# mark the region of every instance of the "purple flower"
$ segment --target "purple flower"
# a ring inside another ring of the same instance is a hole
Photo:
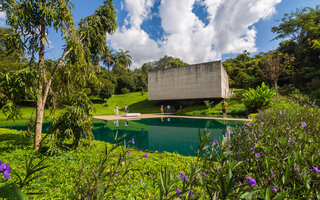
[[[248,136],[248,140],[251,140],[251,137]]]
[[[149,159],[147,152],[143,157],[144,158]]]
[[[304,122],[301,123],[303,127],[306,127],[308,125]]]
[[[274,171],[272,170],[271,169],[271,174],[274,175]]]
[[[300,171],[300,168],[299,167],[295,167],[294,170],[298,172]]]
[[[225,136],[228,136],[228,132],[227,133],[226,131]]]
[[[248,124],[248,127],[251,127],[252,125],[253,124]]]
[[[133,144],[135,144],[134,138],[131,139],[133,140],[129,141]]]
[[[139,182],[141,182],[141,179],[139,179]]]
[[[253,135],[255,132],[253,129],[252,131]]]
[[[281,116],[283,113],[281,110],[280,112]]]
[[[250,132],[248,131],[250,130],[246,128],[244,129],[246,133]]]
[[[312,168],[311,171],[318,172],[320,172],[319,168],[318,170],[319,167],[317,167],[313,166],[313,170]]]
[[[178,189],[176,189],[176,194],[178,194],[182,192]]]
[[[288,142],[292,142],[293,141],[291,137],[290,139],[289,137]]]
[[[277,192],[275,185],[274,187],[273,185],[271,190],[275,192]]]
[[[253,151],[255,151],[255,146],[254,146],[250,149]]]
[[[202,173],[203,177],[207,177],[207,174],[206,173]]]
[[[228,147],[231,148],[231,146],[232,145],[228,144]]]
[[[129,152],[128,150],[127,155],[130,155],[130,151]]]
[[[249,176],[246,177],[246,178],[248,182],[247,184],[249,184],[253,186],[254,187],[258,186],[257,185],[255,180]]]
[[[180,171],[180,176],[178,177],[180,177],[182,181],[187,180],[188,180],[187,176],[185,175],[181,172]]]
[[[191,190],[188,192],[188,196],[192,196],[193,194]]]
[[[90,197],[88,193],[87,194],[85,197],[85,198],[89,199]]]
[[[229,133],[231,134],[235,133],[230,129],[229,128]]]
[[[213,146],[214,146],[218,144],[218,141],[213,141]]]
[[[113,172],[115,176],[117,174],[119,173],[116,171]]]
[[[239,136],[241,136],[241,133],[238,133]]]
[[[0,172],[3,173],[5,179],[8,179],[10,176],[11,169],[9,164],[2,163],[0,160]]]
[[[260,157],[262,155],[260,153],[256,153],[255,155],[256,157]]]
[[[261,125],[264,125],[264,122],[261,122]]]

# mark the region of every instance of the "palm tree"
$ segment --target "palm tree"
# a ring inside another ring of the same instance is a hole
[[[130,66],[132,63],[132,58],[130,54],[129,56],[129,51],[127,50],[125,51],[121,49],[120,48],[118,54],[117,52],[119,63],[119,64],[125,67],[126,69],[126,67],[130,68]]]
[[[107,66],[108,70],[109,73],[110,69],[110,65],[111,66],[115,64],[115,60],[116,56],[117,55],[113,54],[113,50],[111,50],[107,48],[103,55],[102,54],[102,58],[103,64]]]

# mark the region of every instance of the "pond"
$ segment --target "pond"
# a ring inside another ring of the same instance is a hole
[[[199,119],[171,118],[149,118],[151,119],[110,121],[96,120],[92,121],[94,126],[93,131],[95,139],[112,143],[114,135],[117,132],[119,136],[125,135],[125,140],[130,141],[133,137],[136,144],[132,145],[130,142],[130,146],[140,149],[146,150],[163,152],[164,151],[177,153],[188,156],[194,156],[199,144],[198,133],[199,128],[202,134],[205,128],[207,128],[207,132],[211,132],[211,140],[217,140],[225,134],[226,130],[241,125],[242,122],[209,120]],[[0,125],[0,129],[2,127],[20,130],[25,130],[28,128],[23,124],[11,124],[9,125]],[[43,132],[45,132],[49,125],[49,123],[43,123]]]

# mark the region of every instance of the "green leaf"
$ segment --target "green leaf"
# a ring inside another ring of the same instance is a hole
[[[14,183],[7,183],[0,187],[0,198],[11,199],[23,200],[27,199],[27,198],[26,194],[21,191]]]

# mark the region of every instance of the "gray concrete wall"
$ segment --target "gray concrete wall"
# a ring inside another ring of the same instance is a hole
[[[148,72],[148,100],[167,100],[190,99],[224,98],[225,98],[229,91],[229,83],[227,74],[222,65],[221,61],[214,62],[204,63],[169,69],[163,70],[159,70],[152,72]]]

